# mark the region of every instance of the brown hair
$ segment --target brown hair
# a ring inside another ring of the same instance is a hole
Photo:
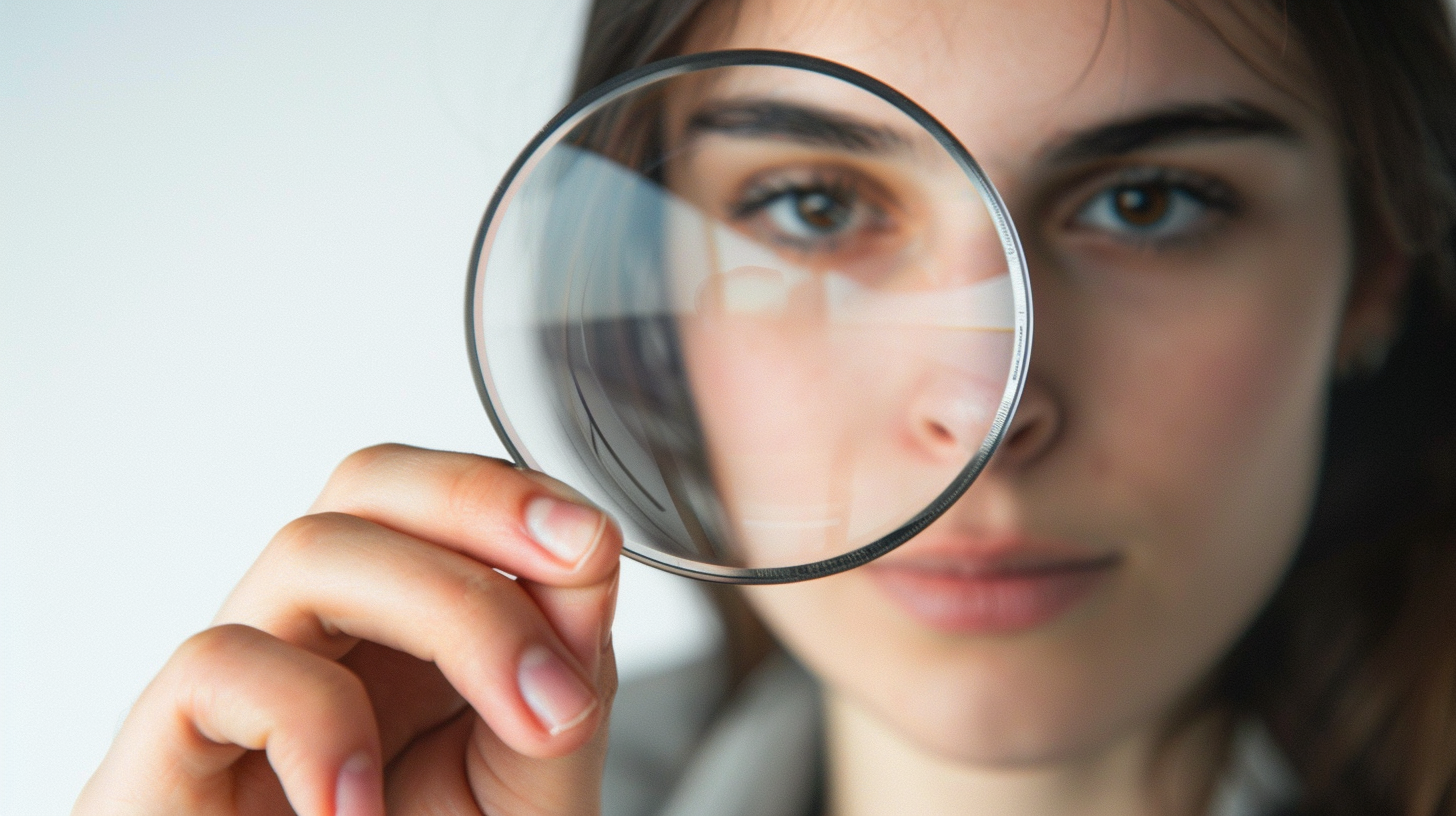
[[[1405,263],[1407,278],[1402,329],[1387,354],[1366,355],[1365,369],[1332,383],[1321,487],[1305,540],[1279,589],[1213,677],[1196,711],[1259,716],[1295,767],[1302,785],[1301,815],[1456,815],[1456,48],[1444,0],[1262,0],[1283,23],[1280,33],[1301,47],[1331,105],[1345,149],[1347,185],[1359,261],[1366,267],[1393,252]],[[674,53],[707,0],[594,0],[575,83],[577,95],[623,71]],[[766,647],[762,628],[734,593],[719,590],[715,597],[725,612],[735,664],[743,671]],[[1212,26],[1192,2],[1172,1]]]

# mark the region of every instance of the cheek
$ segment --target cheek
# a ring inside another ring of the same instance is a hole
[[[1272,268],[1267,256],[1265,262],[1224,285],[1177,295],[1178,302],[1140,310],[1134,315],[1109,314],[1086,332],[1090,340],[1073,386],[1072,446],[1085,444],[1089,483],[1120,494],[1104,497],[1109,505],[1129,510],[1138,535],[1148,538],[1151,555],[1174,557],[1193,568],[1206,558],[1234,563],[1242,546],[1292,545],[1307,512],[1317,472],[1327,380],[1343,288],[1340,259],[1302,259],[1303,270]]]
[[[1306,520],[1318,472],[1329,326],[1332,321],[1319,314],[1279,308],[1277,299],[1239,298],[1224,308],[1186,311],[1178,325],[1151,326],[1104,366],[1088,369],[1105,375],[1083,392],[1109,408],[1086,416],[1089,483],[1101,485],[1095,497],[1114,522],[1104,532],[1127,547],[1128,569],[1140,580],[1144,613],[1158,615],[1137,625],[1142,630],[1157,628],[1186,648],[1189,660],[1230,640],[1269,591],[1292,553]]]
[[[1199,314],[1185,312],[1178,324],[1148,324],[1104,346],[1108,359],[1094,360],[1083,371],[1088,381],[1078,391],[1089,406],[1071,421],[1088,446],[1087,466],[1107,489],[1122,491],[1116,502],[1136,513],[1142,532],[1160,539],[1205,540],[1238,507],[1251,527],[1261,527],[1266,519],[1249,517],[1248,510],[1258,505],[1261,488],[1299,491],[1307,479],[1294,477],[1313,466],[1323,354],[1312,348],[1299,348],[1299,338],[1278,325],[1263,304],[1248,302]]]
[[[1078,367],[1067,388],[1072,396],[1061,486],[1081,497],[1065,504],[1098,520],[1092,531],[1124,546],[1127,559],[1124,584],[1090,628],[1099,648],[1084,655],[1106,674],[1097,686],[1124,688],[1126,705],[1168,704],[1206,672],[1242,631],[1271,592],[1300,539],[1318,478],[1327,379],[1344,289],[1344,257],[1336,245],[1324,257],[1283,258],[1276,247],[1263,247],[1217,286],[1193,287],[1139,303],[1135,315],[1109,310],[1088,319]]]

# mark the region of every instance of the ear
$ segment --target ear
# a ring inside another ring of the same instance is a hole
[[[1377,244],[1361,252],[1346,301],[1345,310],[1336,349],[1336,373],[1341,378],[1371,374],[1380,369],[1401,328],[1404,301],[1410,275],[1409,259],[1388,236],[1371,242]]]

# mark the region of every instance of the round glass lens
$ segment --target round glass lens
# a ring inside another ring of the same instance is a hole
[[[623,524],[629,556],[673,571],[713,580],[764,583],[812,578],[858,565],[902,543],[929,524],[964,491],[996,447],[1019,397],[1030,344],[1030,295],[1021,249],[1000,200],[967,152],[931,116],[885,85],[835,63],[781,52],[733,51],[680,57],[625,75],[566,109],[519,158],[496,194],[481,230],[468,293],[469,332],[478,384],[501,438],[518,463],[560,478],[615,515]]]

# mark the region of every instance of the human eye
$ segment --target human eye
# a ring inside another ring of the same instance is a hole
[[[840,266],[873,252],[895,228],[895,219],[886,193],[870,180],[856,173],[818,168],[789,168],[758,175],[744,185],[729,208],[729,219],[752,238],[790,255],[794,260],[815,267]]]
[[[1236,200],[1231,190],[1212,178],[1166,168],[1137,168],[1121,172],[1109,180],[1100,182],[1097,188],[1074,212],[1069,224],[1073,230],[1089,232],[1124,244],[1157,247],[1178,245],[1199,239],[1236,210]]]

